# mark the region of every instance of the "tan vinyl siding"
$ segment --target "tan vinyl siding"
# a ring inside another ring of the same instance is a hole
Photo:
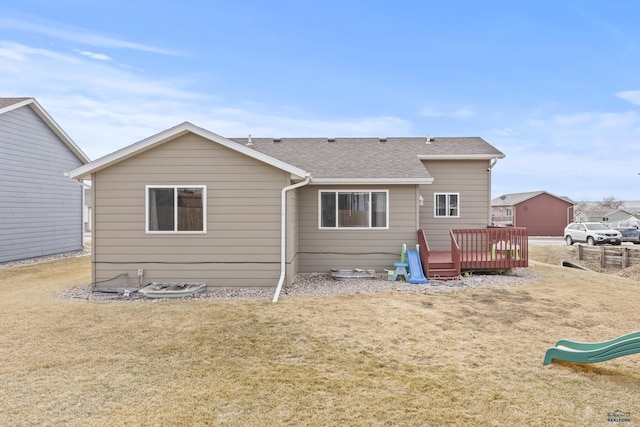
[[[94,174],[94,250],[95,280],[104,280],[125,272],[129,274],[129,283],[134,282],[137,286],[137,269],[144,269],[144,283],[155,281],[204,281],[211,287],[274,287],[277,283],[280,267],[280,192],[289,182],[287,174],[282,171],[193,134],[189,133]],[[206,185],[207,203],[206,234],[145,234],[146,205],[145,190],[147,185]],[[123,283],[121,278],[107,284],[113,287]]]
[[[299,256],[299,272],[304,273],[316,272],[327,273],[334,268],[372,268],[381,273],[386,268],[393,268],[393,263],[399,261],[402,243],[412,246],[416,244],[416,216],[417,208],[415,185],[399,185],[397,186],[363,186],[359,187],[319,186],[307,186],[298,190],[299,220]],[[318,194],[320,190],[333,190],[337,191],[352,190],[389,190],[389,229],[380,230],[372,229],[367,230],[319,229],[318,216]]]
[[[425,230],[430,249],[438,251],[450,250],[450,243],[449,230],[453,228],[486,228],[489,222],[490,209],[490,182],[489,161],[483,160],[452,160],[448,161],[439,160],[422,162],[434,178],[433,184],[420,186],[420,192],[425,203],[420,209],[420,228]],[[460,218],[435,217],[434,212],[434,193],[458,193]]]
[[[297,256],[298,250],[298,236],[297,232],[298,226],[298,189],[292,190],[287,193],[287,220],[286,243],[286,283],[287,285],[292,283],[298,270],[298,262],[299,260]]]

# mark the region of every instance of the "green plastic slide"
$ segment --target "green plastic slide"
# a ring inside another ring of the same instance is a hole
[[[636,331],[607,341],[591,343],[580,342],[563,339],[558,341],[554,347],[548,349],[545,355],[543,365],[551,364],[555,360],[559,360],[577,363],[593,363],[605,361],[632,354],[640,353],[640,331]]]

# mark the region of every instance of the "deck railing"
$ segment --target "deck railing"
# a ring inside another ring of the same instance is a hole
[[[429,247],[424,230],[420,229],[419,228],[418,233],[419,254],[425,277],[430,277],[429,272],[429,255],[430,251]]]
[[[493,270],[500,269],[505,269],[528,266],[528,234],[526,228],[518,227],[498,228],[491,227],[484,229],[452,229],[450,233],[452,240],[459,246],[461,267],[462,270],[475,269]]]
[[[454,268],[458,275],[460,274],[462,266],[462,259],[461,248],[456,239],[454,235],[453,230],[450,230],[451,251],[452,257],[452,261],[454,264]]]

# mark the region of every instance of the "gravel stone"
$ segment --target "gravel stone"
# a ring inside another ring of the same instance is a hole
[[[537,280],[542,276],[524,268],[512,270],[504,274],[477,274],[448,281],[431,280],[426,284],[417,285],[402,281],[388,281],[386,276],[374,279],[360,280],[333,280],[329,274],[299,274],[291,285],[283,287],[280,299],[291,297],[351,295],[385,291],[411,292],[421,294],[450,292],[492,286],[512,286]],[[94,292],[89,283],[69,288],[59,293],[59,297],[66,299],[96,301],[135,301],[157,302],[177,298],[157,299],[147,298],[134,290],[126,295],[124,291],[115,293]],[[276,288],[211,288],[207,291],[177,299],[184,300],[226,300],[249,299],[272,299]]]
[[[491,286],[512,286],[539,280],[541,276],[525,268],[511,269],[503,274],[473,274],[450,281],[431,280],[426,284],[413,284],[403,281],[388,281],[386,275],[380,275],[374,279],[358,280],[333,280],[330,274],[317,273],[299,274],[291,285],[283,287],[279,299],[290,297],[352,295],[386,291],[411,292],[421,294],[452,292]],[[172,299],[187,300],[207,300],[272,299],[276,288],[210,288],[206,291],[186,297],[158,299],[148,298],[141,294],[132,286],[127,293],[124,289],[111,293],[95,291],[89,282],[65,289],[58,293],[59,298],[70,300],[105,302],[123,301],[156,303]],[[0,269],[35,264],[60,259],[91,255],[91,248],[86,246],[83,250],[72,252],[22,260],[0,263]]]
[[[84,247],[82,250],[51,255],[39,257],[25,259],[0,263],[0,270],[10,268],[28,265],[32,265],[55,260],[76,257],[83,256],[87,256],[91,255],[91,247]]]

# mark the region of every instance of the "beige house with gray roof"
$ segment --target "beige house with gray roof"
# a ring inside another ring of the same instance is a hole
[[[449,228],[486,228],[490,219],[491,167],[505,155],[481,138],[233,138],[229,139],[186,122],[71,171],[71,178],[92,181],[93,201],[93,280],[122,285],[123,272],[134,282],[139,270],[143,271],[143,281],[204,281],[210,287],[279,287],[292,281],[297,273],[326,272],[335,268],[372,268],[381,272],[399,259],[401,244],[416,245],[418,229],[425,229],[432,249],[449,248]]]

